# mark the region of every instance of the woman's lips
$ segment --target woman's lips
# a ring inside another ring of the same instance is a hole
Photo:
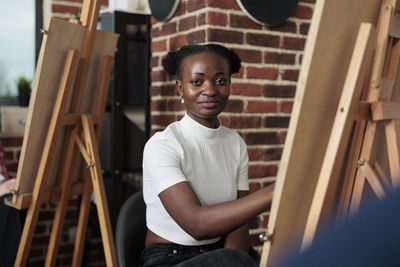
[[[212,109],[210,108],[214,108],[220,103],[218,102],[214,102],[216,101],[212,102],[211,101],[209,102],[200,102],[199,104],[204,107],[207,108]]]

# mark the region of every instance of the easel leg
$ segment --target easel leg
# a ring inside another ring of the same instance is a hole
[[[103,244],[107,266],[117,266],[115,252],[114,240],[113,239],[110,220],[103,179],[101,174],[101,170],[100,161],[97,143],[97,139],[95,133],[94,125],[91,117],[86,115],[82,115],[82,120],[83,132],[85,137],[86,145],[87,150],[92,159],[92,165],[90,168],[92,183],[96,199],[96,205],[98,213],[100,226],[102,235]]]
[[[63,228],[66,211],[70,197],[70,190],[71,186],[70,171],[71,166],[74,155],[75,148],[73,136],[77,131],[77,127],[72,131],[75,133],[68,133],[68,143],[65,161],[62,171],[61,180],[61,186],[62,190],[61,199],[57,206],[54,221],[50,238],[49,246],[47,251],[47,255],[46,259],[45,266],[55,266],[55,263],[62,231]]]
[[[80,208],[79,219],[78,223],[73,256],[72,266],[77,267],[81,266],[82,259],[84,246],[88,223],[90,211],[90,205],[91,195],[93,191],[92,182],[89,176],[85,174],[85,183]]]

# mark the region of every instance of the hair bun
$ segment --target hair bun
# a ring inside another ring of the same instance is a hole
[[[172,75],[176,75],[177,73],[177,52],[175,51],[170,51],[162,61],[162,65],[164,69],[168,74]]]

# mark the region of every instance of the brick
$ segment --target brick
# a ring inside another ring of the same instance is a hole
[[[308,23],[302,23],[300,26],[300,33],[304,35],[307,35],[309,30],[310,24]]]
[[[202,14],[198,15],[197,20],[197,25],[199,26],[207,24],[207,22],[206,17],[207,13],[200,13]]]
[[[69,6],[58,4],[52,4],[51,8],[52,12],[57,13],[77,14],[81,13],[80,12],[80,8],[75,6]]]
[[[250,19],[249,17],[240,15],[230,14],[230,26],[237,28],[254,29],[261,29],[262,26],[259,24]]]
[[[161,81],[166,81],[166,73],[163,71],[152,71],[151,74],[151,80],[152,82]]]
[[[285,49],[302,51],[304,50],[305,44],[306,39],[304,38],[288,37],[284,37],[283,40],[281,48]]]
[[[229,43],[235,43],[242,44],[244,39],[244,34],[241,32],[225,30],[215,29],[208,29],[207,36],[208,34],[208,41],[222,42]]]
[[[151,44],[151,51],[154,52],[162,51],[166,51],[166,44],[167,46],[166,40],[162,40],[158,41],[152,41]]]
[[[32,246],[43,245],[47,245],[49,241],[50,236],[34,236],[32,243]]]
[[[175,115],[152,115],[151,118],[151,124],[154,125],[159,125],[166,126],[175,121]]]
[[[168,100],[168,104],[167,109],[169,111],[181,111],[186,109],[186,107],[185,105],[181,103],[181,99],[170,99],[172,100]]]
[[[247,128],[260,128],[261,126],[261,118],[258,116],[248,116],[244,117],[240,116],[227,116],[221,115],[220,117],[221,123],[225,126],[229,128],[234,128],[238,129]]]
[[[278,116],[267,116],[264,120],[264,124],[266,128],[287,128],[289,125],[290,117]]]
[[[263,150],[258,148],[249,148],[248,151],[249,161],[261,161],[263,158]]]
[[[12,151],[4,151],[4,155],[3,155],[5,160],[14,160],[14,152]]]
[[[298,5],[293,15],[293,17],[295,17],[303,19],[311,19],[313,14],[313,9],[307,6],[299,5]]]
[[[200,31],[193,32],[187,35],[187,43],[190,44],[195,44],[205,42],[206,36],[205,30],[198,30]]]
[[[283,149],[281,148],[273,148],[269,149],[265,149],[263,152],[263,160],[266,161],[271,161],[280,160],[281,158]]]
[[[42,210],[44,209],[42,209],[39,215],[39,221],[42,221],[53,220],[54,214],[55,214],[54,211]]]
[[[172,96],[177,94],[177,90],[175,84],[164,84],[166,85],[158,86],[151,86],[150,89],[150,95],[153,96],[161,95],[164,96]]]
[[[187,9],[187,2],[185,1],[180,1],[179,5],[174,15],[172,16],[177,17],[178,17],[186,13]]]
[[[7,163],[6,166],[7,171],[9,176],[12,177],[11,172],[17,172],[18,168],[18,162],[14,163]]]
[[[231,9],[236,10],[240,10],[240,8],[237,4],[236,1],[231,0],[227,1],[215,0],[206,0],[206,3],[208,7],[213,7],[220,8],[226,10]]]
[[[180,36],[173,37],[169,39],[169,48],[170,50],[174,50],[179,48],[185,45],[187,45],[186,36],[187,35],[178,35]]]
[[[179,20],[179,28],[178,26],[179,31],[184,31],[195,28],[196,26],[197,19],[196,16],[192,16]]]
[[[278,104],[278,108],[279,112],[284,113],[291,113],[293,108],[293,101],[283,101]]]
[[[242,83],[232,83],[231,86],[231,95],[253,96],[261,96],[262,94],[262,85],[258,84]]]
[[[294,81],[298,81],[299,74],[299,70],[297,69],[295,70],[284,70],[283,75],[282,73],[282,78],[283,80]]]
[[[249,182],[249,192],[250,194],[260,189],[261,187],[260,183],[258,182]]]
[[[150,67],[152,68],[156,67],[160,65],[160,58],[157,56],[152,56],[150,59]]]
[[[226,26],[227,24],[227,15],[223,13],[219,12],[215,12],[209,11],[211,12],[207,12],[206,19],[206,23],[210,25]]]
[[[204,0],[189,0],[187,4],[187,8],[188,12],[192,12],[203,8],[206,6]]]
[[[259,228],[260,224],[260,220],[258,216],[254,217],[254,218],[250,220],[249,225],[249,229],[255,229]],[[251,193],[251,190],[250,191]]]
[[[264,34],[251,33],[247,33],[246,36],[246,43],[253,45],[267,47],[272,47],[276,48],[279,47],[280,41],[280,37],[276,35]]]
[[[277,103],[274,101],[265,101],[251,100],[253,101],[248,101],[247,105],[246,112],[253,113],[269,113],[276,112],[277,110]]]
[[[29,259],[29,266],[32,267],[41,267],[45,266],[45,262],[44,259]]]
[[[251,133],[247,133],[243,134],[244,140],[245,140],[247,145],[259,145],[274,144],[278,144],[279,142],[278,135],[274,132],[255,132]]]
[[[246,68],[247,72],[247,78],[261,79],[272,80],[276,80],[278,77],[278,69],[269,67],[248,67]]]
[[[29,252],[29,256],[27,257],[32,258],[37,258],[44,257],[44,253],[43,249],[37,248],[31,248]],[[30,264],[29,266],[31,266]]]
[[[18,137],[14,138],[1,138],[0,140],[3,147],[6,150],[7,147],[20,147],[22,146],[23,138],[21,137]]]
[[[277,64],[294,65],[296,56],[295,54],[284,53],[270,52],[266,52],[264,58],[265,63],[273,64]]]
[[[279,135],[279,144],[284,144],[286,139],[287,133],[288,132],[280,132]]]
[[[258,178],[267,177],[276,176],[278,168],[276,165],[249,165],[249,169],[248,172],[249,178]]]
[[[72,244],[61,244],[59,248],[59,252],[60,254],[64,254],[68,253],[68,254],[72,253],[74,249],[74,245]],[[72,258],[71,259],[72,261]]]
[[[155,100],[151,101],[151,111],[166,111],[167,109],[167,102],[164,98],[164,100]]]
[[[268,84],[263,87],[263,96],[268,97],[273,97],[290,98],[295,96],[296,88],[296,86],[294,85],[276,85]]]
[[[293,22],[287,21],[283,23],[278,25],[272,26],[266,26],[266,29],[273,32],[277,32],[292,33],[296,33],[297,31],[297,24]]]
[[[161,36],[169,35],[173,34],[177,32],[177,23],[175,22],[171,22],[167,23],[163,23],[161,28],[160,35]]]
[[[238,55],[242,61],[242,62],[255,63],[261,63],[262,59],[262,55],[261,51],[245,49],[234,49],[234,50]]]
[[[152,27],[150,31],[150,37],[152,38],[159,37],[161,33],[160,30],[160,28],[158,27]]]
[[[265,215],[265,217],[264,215],[262,221],[261,226],[265,228],[268,227],[269,217],[269,215]]]
[[[243,101],[241,100],[229,100],[226,107],[224,111],[226,112],[239,113],[243,111]]]
[[[35,234],[41,234],[46,232],[47,230],[47,228],[45,224],[37,224],[37,226],[35,228]]]

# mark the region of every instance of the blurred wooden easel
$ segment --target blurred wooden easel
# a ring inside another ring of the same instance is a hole
[[[82,196],[79,218],[75,242],[72,266],[81,266],[84,244],[89,216],[90,202],[93,190],[96,199],[96,203],[107,266],[117,266],[114,244],[98,150],[111,71],[118,35],[96,30],[101,0],[84,0],[80,21],[67,22],[51,18],[43,34],[45,34],[38,63],[25,133],[17,176],[17,186],[12,199],[7,204],[19,209],[28,208],[27,215],[15,263],[16,267],[26,265],[41,206],[46,203],[57,202],[56,210],[46,258],[45,266],[55,266],[57,254],[68,203],[72,196]],[[86,165],[86,171],[82,170],[82,164]]]
[[[400,76],[399,60],[400,52],[400,13],[398,0],[383,0],[376,32],[373,25],[368,23],[362,23],[360,29],[343,90],[318,182],[308,217],[302,245],[303,249],[310,245],[318,228],[326,224],[326,220],[343,221],[350,215],[354,215],[360,207],[365,188],[368,185],[380,200],[385,196],[386,192],[400,185],[400,159],[399,144],[400,130],[399,126],[400,112],[399,80]],[[335,215],[331,214],[333,209],[337,211]],[[339,192],[339,197],[334,192]]]
[[[298,253],[310,246],[317,235],[339,221],[343,221],[357,212],[360,206],[370,197],[384,198],[385,193],[400,185],[400,161],[399,142],[400,96],[399,58],[400,52],[400,0],[359,1],[329,0],[316,1],[315,8],[297,89],[291,120],[275,188],[267,232],[263,237],[265,242],[260,266],[273,266],[291,253]]]

